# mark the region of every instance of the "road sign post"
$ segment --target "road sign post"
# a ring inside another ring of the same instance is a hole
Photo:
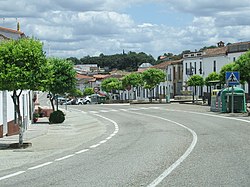
[[[226,82],[229,90],[229,86],[232,86],[232,91],[231,106],[231,113],[234,113],[234,87],[235,85],[239,85],[240,83],[239,84],[240,79],[240,75],[239,72],[226,72]],[[229,95],[228,97],[228,105],[229,103]],[[229,110],[229,107],[228,108]]]

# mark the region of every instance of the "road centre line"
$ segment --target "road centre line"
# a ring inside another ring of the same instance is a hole
[[[106,138],[105,140],[100,141],[99,143],[102,144],[107,142]]]
[[[85,149],[75,152],[75,154],[79,154],[89,151],[89,149]]]
[[[75,154],[71,154],[57,159],[55,159],[55,161],[59,161],[64,160],[71,157],[75,156]]]
[[[28,168],[28,170],[32,170],[36,169],[49,165],[53,163],[54,162],[47,162],[33,167]]]
[[[98,143],[98,144],[93,145],[88,148],[95,148],[101,145],[101,144]]]
[[[19,171],[15,173],[14,173],[1,177],[0,178],[0,182],[2,180],[16,176],[26,172],[27,171]]]
[[[197,135],[193,130],[189,128],[184,125],[174,121],[168,119],[153,115],[149,114],[145,114],[136,112],[131,112],[129,113],[134,113],[139,115],[143,115],[146,116],[160,119],[177,125],[181,127],[186,129],[187,130],[192,134],[193,138],[193,139],[189,147],[188,148],[181,157],[177,160],[169,167],[159,176],[152,182],[146,187],[154,187],[156,186],[164,179],[175,169],[190,155],[196,145],[198,140]]]

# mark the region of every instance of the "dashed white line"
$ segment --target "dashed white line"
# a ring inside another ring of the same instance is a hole
[[[75,154],[79,154],[89,151],[89,149],[85,149],[75,152]]]
[[[91,146],[88,148],[95,148],[106,142],[110,139],[115,135],[116,135],[119,130],[119,127],[116,122],[110,119],[103,116],[96,114],[99,112],[95,111],[88,111],[91,113],[95,114],[95,115],[107,120],[113,123],[115,127],[115,131],[108,137],[104,140],[100,141],[99,143]],[[72,157],[78,154],[80,154],[89,151],[89,149],[85,149],[78,151],[73,154],[68,155],[54,160],[55,161],[59,161],[64,160],[68,158]],[[14,173],[4,176],[0,177],[0,181],[6,179],[19,175],[26,172],[27,171],[20,171],[15,173]],[[29,168],[26,170],[33,170],[44,167],[53,163],[54,162],[48,162],[35,166]],[[83,113],[85,113],[87,112],[81,111]],[[75,111],[80,111],[76,109]]]
[[[98,143],[102,144],[108,142],[106,141],[108,140],[103,140]]]
[[[36,169],[49,165],[53,163],[54,162],[47,162],[33,167],[28,168],[28,170],[32,170]]]
[[[99,112],[106,113],[110,111],[104,110],[99,110]]]
[[[89,113],[95,114],[99,113],[96,111],[89,111]]]
[[[89,147],[90,148],[95,148],[101,145],[102,144],[96,144]]]
[[[19,171],[15,173],[14,173],[1,177],[0,178],[0,182],[2,180],[16,176],[26,172],[27,171]]]
[[[59,161],[64,160],[71,157],[75,156],[75,154],[71,154],[57,159],[55,159],[55,161]]]

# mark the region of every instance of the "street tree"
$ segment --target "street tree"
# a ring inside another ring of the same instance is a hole
[[[47,61],[48,59],[49,67],[48,65],[49,80],[46,87],[46,90],[49,91],[51,96],[50,99],[51,104],[53,111],[55,110],[54,103],[54,101],[58,95],[61,95],[70,94],[75,91],[76,85],[76,72],[73,67],[73,65],[71,62],[64,59],[56,58],[48,58]]]
[[[226,72],[237,71],[237,66],[236,68],[235,62],[233,62],[228,64],[227,64],[222,67],[219,74],[219,79],[221,83],[221,84],[225,84],[226,83],[226,79],[225,81],[226,78],[225,75],[226,77]]]
[[[204,84],[204,81],[202,76],[198,75],[194,75],[190,77],[187,82],[188,86],[193,86],[195,88],[195,92],[198,94],[197,90],[197,86],[200,86],[201,87],[201,91]],[[196,101],[198,98],[198,96],[196,96]],[[194,97],[194,93],[193,91],[193,95]],[[193,101],[194,103],[194,99],[193,97]]]
[[[89,87],[87,88],[85,88],[83,92],[83,96],[91,95],[95,93],[94,92],[93,88]]]
[[[240,77],[241,83],[245,83],[246,81],[250,86],[250,51],[248,51],[248,52],[240,56],[238,60],[235,61],[235,69],[239,71],[240,73]]]
[[[112,78],[108,78],[102,81],[101,86],[102,90],[108,93],[110,93],[110,98],[112,101],[112,94],[117,90],[121,90],[122,88],[122,83],[119,79],[115,78],[110,77]]]
[[[142,77],[140,73],[131,73],[123,77],[122,82],[122,86],[123,88],[128,90],[129,91],[130,91],[132,87],[137,87],[142,85],[143,84],[142,79]]]
[[[151,68],[147,70],[142,73],[142,75],[143,87],[150,90],[150,102],[152,102],[152,92],[155,87],[159,84],[161,83],[159,82],[163,82],[165,81],[166,73],[161,70],[153,68]]]
[[[43,46],[41,42],[32,38],[23,38],[18,40],[14,40],[2,41],[0,44],[0,90],[5,90],[12,91],[12,99],[14,104],[15,112],[15,120],[19,126],[19,147],[23,146],[23,126],[21,113],[20,108],[20,97],[23,90],[43,90],[45,84],[47,80],[46,73],[46,66],[47,66],[45,54],[43,51]]]

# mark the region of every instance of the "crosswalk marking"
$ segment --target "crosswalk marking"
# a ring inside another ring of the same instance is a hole
[[[105,113],[112,112],[127,111],[136,111],[143,110],[156,109],[160,109],[160,107],[141,107],[139,108],[131,108],[123,109],[125,108],[121,109],[109,109],[105,110],[89,111],[85,111],[87,112],[82,111],[82,113],[86,114],[88,113],[92,114]]]

